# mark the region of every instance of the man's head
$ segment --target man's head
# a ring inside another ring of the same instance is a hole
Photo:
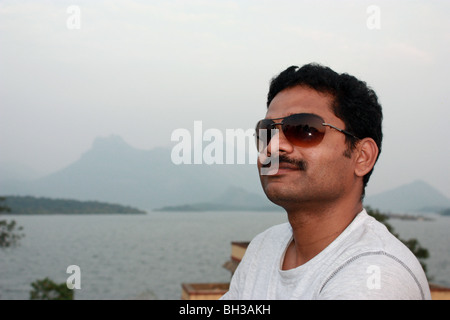
[[[314,64],[309,64],[302,67],[289,67],[272,80],[268,94],[266,119],[280,119],[273,122],[280,123],[284,121],[306,121],[318,123],[317,117],[325,122],[320,129],[324,134],[318,145],[304,145],[296,143],[288,134],[284,135],[281,130],[279,137],[279,150],[273,150],[270,142],[266,150],[270,154],[278,152],[280,169],[277,175],[260,177],[265,192],[272,201],[283,206],[293,202],[326,201],[339,197],[356,185],[360,185],[360,197],[364,197],[364,191],[381,150],[382,136],[382,111],[376,95],[365,83],[347,74],[338,74],[329,68]],[[293,114],[309,114],[314,116],[303,115],[296,117],[304,120],[284,118]],[[283,128],[281,125],[276,125],[277,129]]]

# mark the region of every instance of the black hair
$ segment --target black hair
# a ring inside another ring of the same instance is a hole
[[[346,73],[339,74],[327,67],[315,63],[311,63],[301,67],[291,66],[272,79],[267,100],[267,108],[278,93],[286,89],[301,85],[309,87],[319,92],[330,94],[334,99],[333,103],[331,107],[335,115],[345,123],[345,129],[361,139],[368,137],[372,138],[378,146],[379,151],[377,161],[381,152],[382,140],[382,108],[379,102],[376,93],[364,82]],[[349,151],[353,150],[358,140],[346,134],[346,141],[349,147]],[[363,184],[362,197],[364,197],[366,187],[374,168],[363,177]],[[349,153],[344,153],[345,156],[349,156]]]

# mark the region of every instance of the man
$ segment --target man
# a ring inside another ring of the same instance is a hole
[[[313,63],[302,67],[290,67],[272,80],[268,96],[266,117],[257,124],[256,132],[261,155],[258,161],[261,183],[265,193],[270,200],[286,210],[289,222],[269,229],[257,236],[250,244],[230,283],[230,290],[222,299],[430,299],[429,285],[420,264],[412,253],[380,223],[368,215],[362,204],[365,188],[381,150],[382,132],[382,111],[376,95],[365,83],[347,74],[339,74],[328,68]],[[266,159],[278,159],[278,168],[271,169]]]

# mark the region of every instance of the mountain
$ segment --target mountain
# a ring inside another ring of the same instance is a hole
[[[32,169],[25,165],[17,163],[5,162],[0,162],[0,181],[4,182],[5,181],[17,180],[21,181],[25,181],[31,179],[35,179],[42,175],[41,174]]]
[[[443,195],[437,190],[421,180],[417,180],[409,184],[366,198],[364,202],[364,206],[370,206],[383,212],[409,213],[418,212],[425,212],[448,213],[450,209],[450,200]],[[248,192],[242,188],[234,187],[230,187],[218,197],[209,202],[187,203],[182,205],[159,208],[160,211],[221,211],[226,210],[230,211],[237,210],[265,210],[276,211],[282,209],[269,201],[265,196]]]
[[[81,200],[94,200],[134,206],[147,210],[170,205],[180,205],[188,203],[208,202],[220,196],[231,186],[240,187],[250,192],[262,194],[256,167],[255,165],[174,165],[171,160],[171,149],[157,148],[150,150],[142,150],[134,148],[126,143],[120,136],[113,136],[95,139],[91,148],[76,161],[64,169],[36,180],[25,182],[7,183],[3,180],[0,186],[0,194],[23,195],[56,198],[65,198]]]
[[[213,203],[222,204],[224,205],[232,203],[233,205],[243,207],[260,207],[265,206],[268,204],[272,204],[267,198],[266,196],[260,195],[253,193],[248,192],[242,188],[238,187],[228,187],[225,192],[218,197],[213,200]]]
[[[382,193],[368,197],[364,200],[365,205],[369,205],[382,211],[399,212],[437,212],[446,208],[450,208],[450,200],[437,190],[422,180],[416,180],[416,181]]]
[[[91,148],[72,164],[61,170],[41,178],[27,181],[23,180],[14,182],[1,180],[0,187],[0,194],[70,199],[85,201],[93,200],[135,207],[148,211],[156,208],[202,204],[202,208],[210,208],[214,205],[218,208],[255,208],[255,204],[274,207],[267,199],[261,188],[256,165],[252,164],[209,165],[203,164],[177,165],[172,162],[170,148],[157,148],[150,150],[136,149],[125,142],[120,136],[113,136],[95,139]],[[423,210],[434,211],[450,207],[450,200],[428,184],[422,181],[417,181],[374,196],[368,196],[365,200],[365,204],[384,211],[399,212],[410,212]]]
[[[230,187],[220,196],[210,202],[203,202],[186,204],[175,206],[167,206],[157,209],[157,211],[278,211],[282,210],[281,207],[277,206],[271,202],[264,196],[248,192],[242,188],[236,187]]]

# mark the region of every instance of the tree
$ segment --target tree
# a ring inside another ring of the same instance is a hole
[[[47,276],[47,278],[41,280],[37,280],[30,285],[34,288],[30,291],[30,300],[74,300],[74,294],[73,290],[69,289],[65,283],[58,284],[51,280]]]
[[[17,245],[19,242],[19,240],[25,235],[19,232],[24,228],[20,226],[17,226],[16,221],[13,220],[9,222],[6,220],[0,220],[0,248],[4,248]],[[6,200],[4,197],[0,197],[0,212],[9,212],[11,211],[9,207],[2,203]]]
[[[9,212],[12,210],[7,206],[2,204],[2,202],[3,202],[7,199],[4,197],[0,197],[0,212]]]
[[[385,214],[381,213],[378,209],[373,209],[367,206],[366,208],[367,213],[372,216],[377,220],[385,225],[390,232],[409,248],[419,261],[426,274],[427,272],[427,268],[424,260],[429,257],[429,251],[425,248],[422,247],[417,239],[411,239],[407,240],[401,239],[394,229],[387,221],[390,218]]]

